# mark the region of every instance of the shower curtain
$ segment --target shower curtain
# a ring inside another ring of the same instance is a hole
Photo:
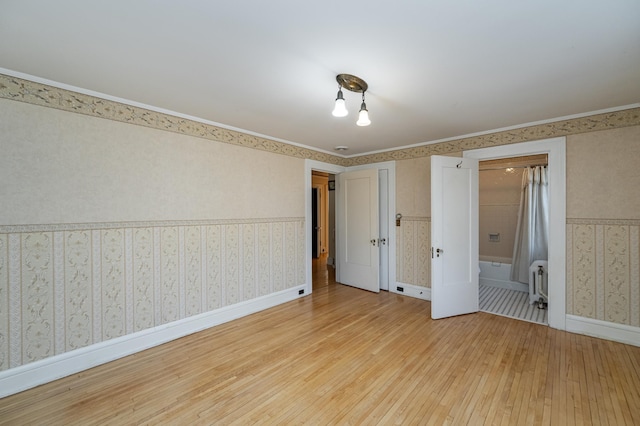
[[[525,283],[529,283],[529,267],[535,260],[548,260],[548,176],[546,167],[538,166],[534,168],[527,167],[523,173],[522,188],[514,246],[510,280]]]

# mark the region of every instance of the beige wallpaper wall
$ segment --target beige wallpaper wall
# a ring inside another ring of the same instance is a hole
[[[583,317],[607,321],[640,327],[640,220],[606,220],[590,219],[586,220],[568,219],[567,234],[567,313]]]
[[[305,242],[304,222],[302,218],[276,219],[185,222],[109,223],[59,226],[51,225],[16,227],[10,232],[0,232],[0,371],[125,335],[303,284],[305,280]]]
[[[296,158],[164,131],[22,103],[0,99],[0,127],[2,155],[0,161],[0,225],[64,223],[80,223],[161,220],[239,219],[279,217],[300,217],[304,215],[304,184],[300,179],[304,172],[304,161]]]
[[[396,250],[396,280],[402,283],[410,284],[422,287],[430,287],[431,269],[431,258],[430,254],[431,240],[431,223],[429,217],[405,216],[401,222],[401,226],[397,229],[396,234],[397,243]]]
[[[396,160],[397,210],[404,216],[397,243],[397,281],[430,287],[429,255],[430,239],[430,155],[459,155],[464,150],[567,135],[567,313],[625,324],[640,326],[639,242],[640,214],[638,151],[640,144],[640,108],[566,120],[434,144],[350,158],[334,156],[19,79],[0,74],[0,265],[0,371],[56,354],[304,283],[304,158],[347,166]]]
[[[430,183],[430,156],[400,161],[396,162],[396,211],[403,215],[400,226],[396,228],[396,280],[402,283],[425,287],[429,287],[430,277],[430,201],[429,193]]]
[[[567,313],[584,317],[640,327],[640,168],[637,163],[640,159],[640,125],[570,136],[567,140]]]
[[[296,286],[305,283],[304,180],[304,159],[167,131],[0,98],[0,286],[0,370],[4,370]]]
[[[640,122],[639,125],[603,131],[599,131],[570,136],[567,139],[567,218],[612,219],[627,219],[640,220]]]
[[[431,210],[430,199],[431,157],[423,157],[403,160],[396,162],[396,208],[398,212],[407,217],[430,217]]]
[[[396,228],[396,280],[401,283],[410,284],[422,287],[430,287],[430,195],[430,157],[421,157],[396,162],[396,211],[403,215],[400,226]]]

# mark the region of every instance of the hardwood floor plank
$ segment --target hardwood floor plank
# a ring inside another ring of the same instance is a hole
[[[543,326],[482,313],[432,321],[429,302],[385,292],[376,294],[333,283],[315,289],[310,296],[209,329],[148,350],[0,400],[0,425],[42,424],[55,425],[82,424],[416,424],[548,424],[637,424],[640,411],[640,348],[554,330]]]
[[[633,424],[635,416],[635,422],[640,421],[640,416],[637,412],[632,416],[629,410],[630,402],[633,403],[628,397],[633,395],[634,391],[628,387],[628,383],[625,377],[627,373],[626,369],[620,368],[624,365],[625,353],[624,348],[616,345],[607,345],[608,349],[607,353],[608,363],[611,372],[610,376],[612,385],[612,397],[614,404],[617,420],[622,424]]]

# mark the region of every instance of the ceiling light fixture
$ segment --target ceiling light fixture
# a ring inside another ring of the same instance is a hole
[[[368,126],[371,122],[369,118],[365,102],[365,93],[368,88],[368,84],[360,78],[349,74],[340,74],[336,76],[339,87],[335,104],[332,114],[337,117],[343,117],[348,115],[342,90],[344,88],[350,91],[355,92],[362,93],[362,102],[357,123],[358,126]]]

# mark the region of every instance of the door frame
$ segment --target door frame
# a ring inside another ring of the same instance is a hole
[[[305,159],[305,169],[304,174],[305,184],[305,228],[306,248],[305,253],[306,275],[306,286],[305,293],[308,294],[312,293],[312,231],[310,226],[312,210],[311,201],[312,175],[312,170],[334,174],[338,174],[343,172],[374,168],[388,170],[388,186],[389,236],[388,240],[389,254],[388,262],[389,280],[389,291],[396,288],[396,233],[395,220],[396,196],[395,161],[391,161],[350,167],[346,167],[328,163],[321,162],[316,160]],[[330,206],[330,208],[335,208],[335,206]]]
[[[555,283],[549,286],[548,322],[550,327],[566,331],[566,210],[566,136],[547,139],[465,151],[462,156],[481,160],[487,160],[537,154],[548,154],[549,192],[549,281]]]
[[[305,277],[306,285],[305,294],[312,294],[312,230],[310,225],[312,220],[312,204],[311,200],[312,188],[312,170],[326,172],[332,174],[338,174],[347,171],[345,167],[333,164],[321,162],[314,160],[305,159],[305,164],[304,177],[305,181],[304,185],[305,207],[305,219],[304,223],[305,229],[305,266],[306,270]],[[335,206],[329,206],[329,208],[335,208]]]

